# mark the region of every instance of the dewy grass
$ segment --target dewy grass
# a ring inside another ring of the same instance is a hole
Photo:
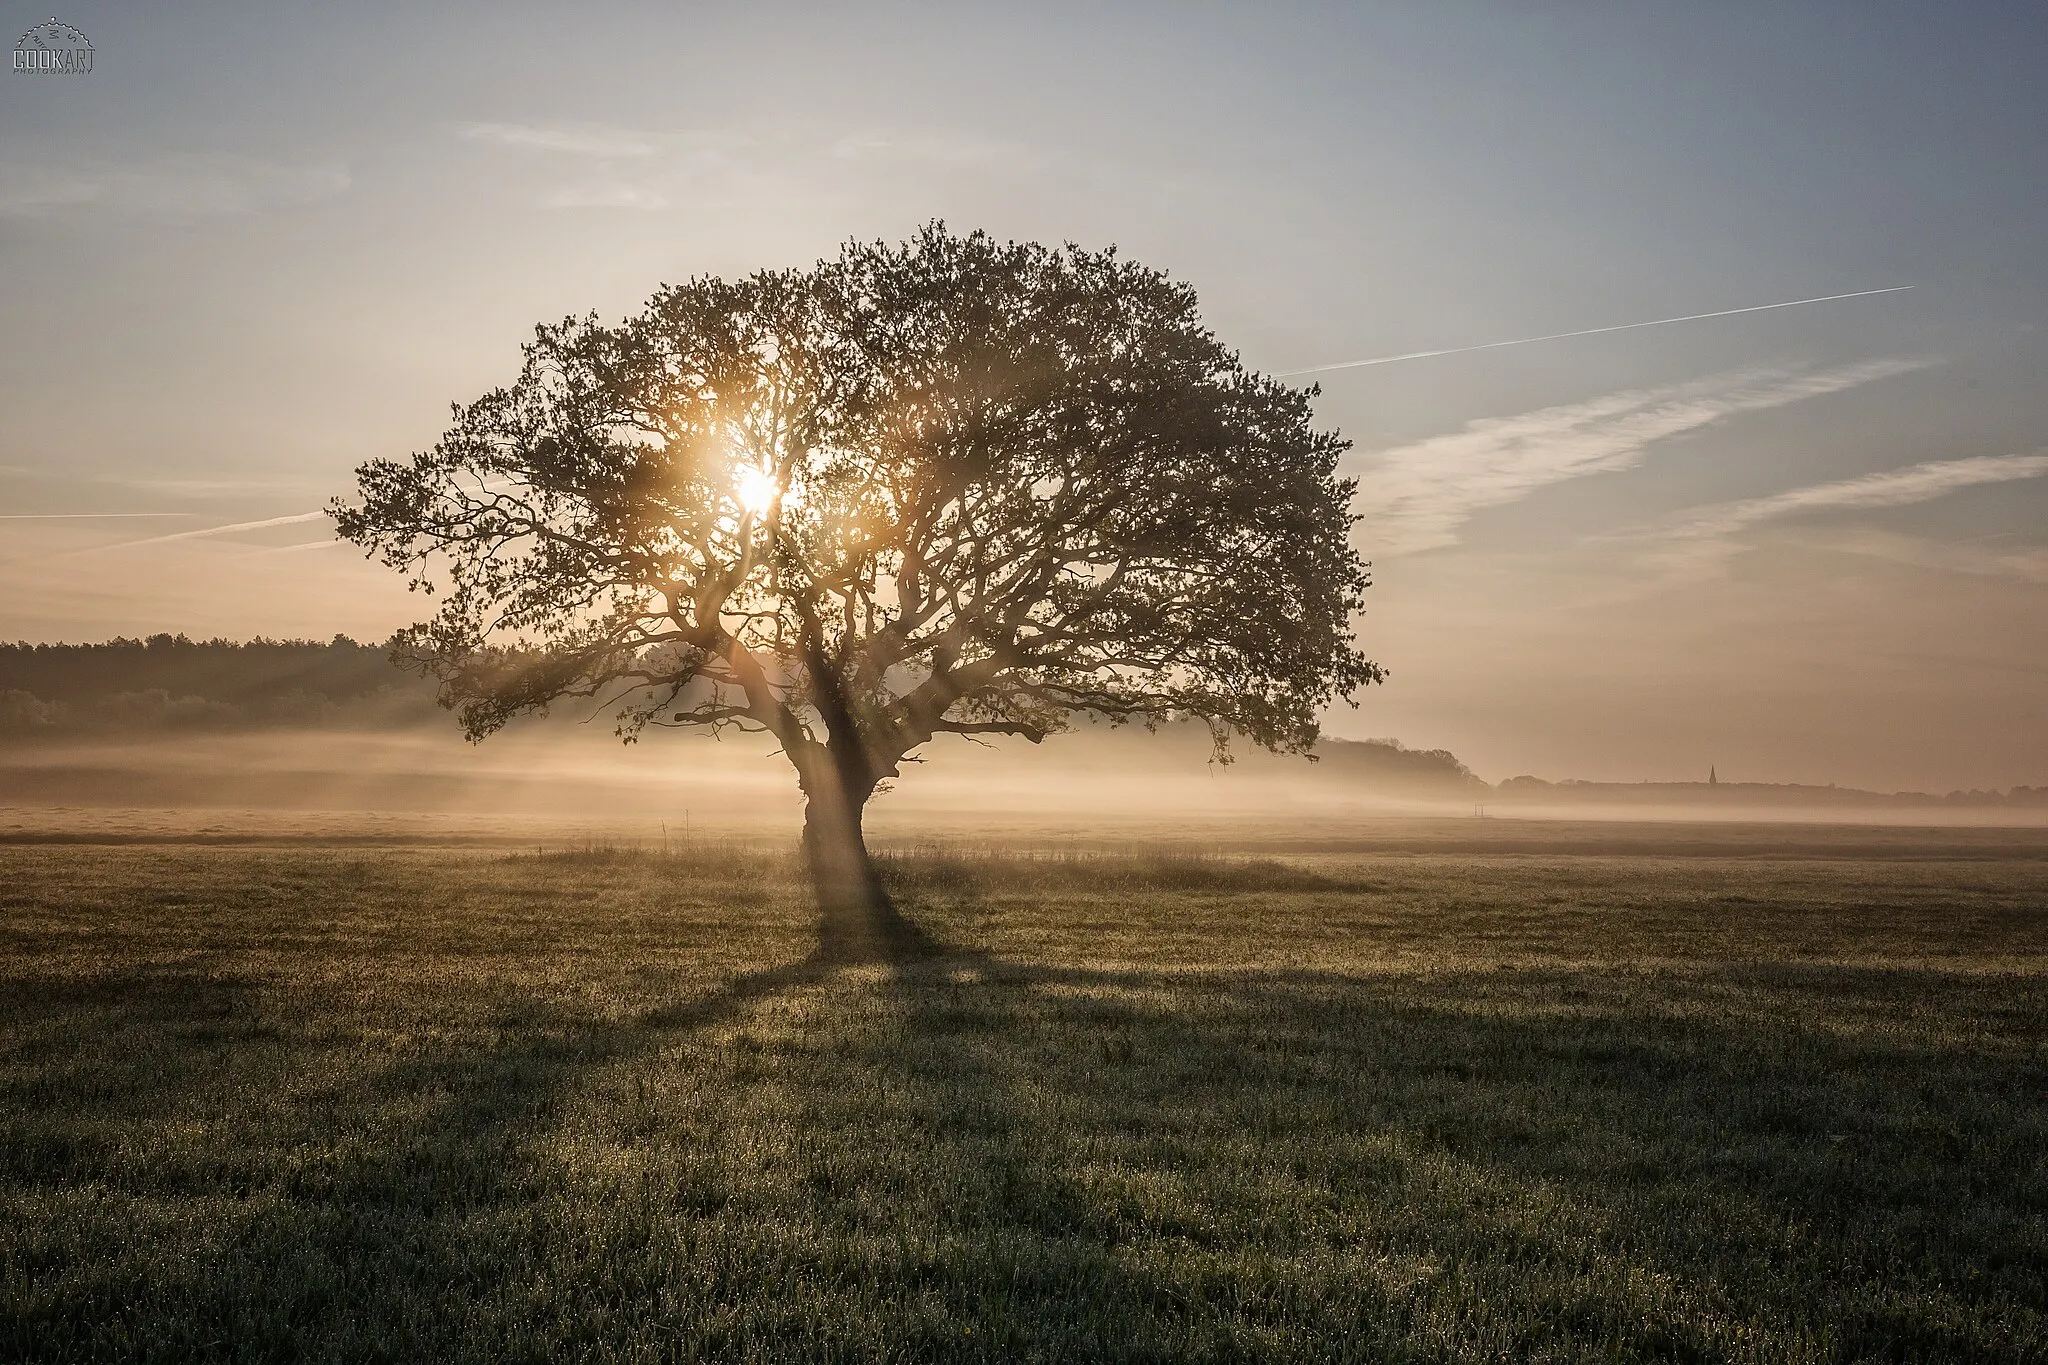
[[[1441,856],[1255,864],[1165,856],[1034,858],[991,850],[886,859],[901,909],[950,950],[896,966],[816,962],[810,907],[787,854],[577,850],[573,856],[162,848],[0,850],[0,1358],[58,1360],[1986,1360],[2048,1359],[2048,863]]]
[[[1127,855],[1061,851],[1020,852],[983,846],[884,851],[877,860],[886,881],[897,890],[917,890],[1028,893],[1046,889],[1115,891],[1294,891],[1342,889],[1346,883],[1304,867],[1274,859],[1247,859],[1151,850]]]

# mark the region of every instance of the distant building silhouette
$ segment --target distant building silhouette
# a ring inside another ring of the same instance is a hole
[[[1710,770],[1709,785],[1718,785],[1717,769],[1710,765]]]

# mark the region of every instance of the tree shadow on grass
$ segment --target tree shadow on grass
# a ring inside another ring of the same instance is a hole
[[[1835,1029],[1836,1002],[1957,996],[1957,1014],[1992,1024],[2010,1012],[2010,986],[1917,972],[1836,967],[1708,970],[1695,978],[1565,970],[1367,976],[1301,972],[1226,975],[1037,967],[966,959],[915,966],[896,977],[905,1029],[881,1064],[915,1069],[949,1098],[926,1131],[981,1177],[953,1218],[1002,1254],[963,1250],[949,1300],[962,1320],[977,1319],[991,1290],[1009,1299],[1007,1353],[1079,1357],[1514,1358],[1586,1352],[1623,1358],[2019,1359],[2048,1347],[2048,1177],[2041,1148],[2043,1067],[2020,1030],[1963,1044],[1926,1032]]]
[[[2048,1344],[2040,1057],[2023,1040],[2044,1021],[2039,991],[2007,982],[1842,967],[1400,973],[1182,972],[1011,962],[946,946],[898,919],[858,953],[826,941],[811,958],[741,975],[700,997],[613,1019],[551,999],[499,998],[485,1027],[366,1049],[364,1019],[310,998],[297,1018],[263,1002],[263,982],[186,965],[76,983],[21,978],[1,985],[10,1006],[0,1354],[30,1358],[470,1358],[1445,1359],[1602,1355],[1626,1359],[2025,1359]],[[1882,1001],[1950,1003],[1926,1028],[1881,1026]]]
[[[271,982],[198,968],[139,968],[85,979],[20,976],[0,982],[7,1001],[7,1083],[0,1095],[0,1336],[0,1359],[94,1360],[133,1354],[162,1359],[425,1359],[458,1354],[474,1325],[465,1303],[550,1255],[547,1227],[504,1227],[554,1194],[545,1159],[535,1151],[588,1076],[740,1015],[757,1002],[824,981],[834,966],[818,957],[738,976],[708,994],[623,1021],[599,1018],[554,1001],[509,996],[488,1003],[485,1025],[394,1045],[369,1038],[376,1024],[316,999],[279,1000]]]
[[[1,982],[0,1221],[0,1357],[94,1360],[135,1347],[156,1358],[431,1358],[469,1339],[507,1341],[474,1308],[563,1249],[548,1244],[562,1222],[507,1228],[564,1195],[543,1148],[592,1079],[660,1053],[851,968],[940,956],[945,948],[886,903],[868,923],[828,925],[808,958],[738,975],[702,995],[617,1018],[501,988],[446,1002],[451,1023],[427,1005],[424,1035],[391,1039],[388,1020],[347,1001],[348,991],[287,989],[211,954],[82,975],[21,972]],[[479,1359],[518,1353],[478,1347]]]

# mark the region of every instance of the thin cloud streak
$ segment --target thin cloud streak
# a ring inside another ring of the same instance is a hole
[[[329,515],[325,510],[223,525],[115,543],[72,552],[72,556],[103,553],[116,550],[163,544],[217,535],[313,521],[325,518]]]
[[[647,135],[627,130],[596,125],[547,126],[499,122],[471,122],[458,126],[457,135],[464,140],[523,150],[543,151],[596,159],[620,159],[652,157],[658,150],[655,140]]]
[[[2031,584],[2048,584],[2048,547],[2037,546],[2017,549],[2001,549],[1972,542],[1949,543],[1868,528],[1855,528],[1836,533],[1802,536],[1797,543],[1824,551],[1880,560],[1912,568],[1987,577],[2004,578]]]
[[[351,543],[335,538],[325,540],[296,543],[284,546],[271,547],[250,551],[249,555],[253,557],[300,553],[346,546]]]
[[[1917,286],[1906,285],[1778,302],[1662,319],[1629,323],[1460,347],[1421,351],[1322,365],[1277,373],[1276,377],[1286,378],[1445,356],[1644,328],[1654,327],[1907,291]]]
[[[282,164],[228,154],[172,154],[128,162],[61,160],[46,156],[28,159],[0,158],[0,217],[26,218],[85,212],[179,220],[241,215],[308,203],[341,195],[353,185],[349,167],[340,163]]]
[[[1411,554],[1458,544],[1460,527],[1477,511],[1519,501],[1542,487],[1572,479],[1632,468],[1649,445],[1743,414],[1769,410],[1924,368],[1935,362],[1923,359],[1889,359],[1817,372],[1751,372],[1680,385],[1628,391],[1506,418],[1476,421],[1457,432],[1382,452],[1360,474],[1355,509],[1361,514],[1364,545],[1371,554]]]
[[[196,515],[184,512],[77,512],[72,513],[20,514],[0,514],[0,520],[47,520],[157,518],[181,518]]]
[[[1852,508],[1900,508],[1985,483],[2010,483],[2016,479],[2037,479],[2048,474],[2048,451],[2031,454],[1981,454],[1965,460],[1928,460],[1918,465],[1776,493],[1702,508],[1668,524],[1661,534],[1682,542],[1721,542],[1760,523],[1812,512],[1830,512]]]
[[[454,126],[459,140],[515,153],[525,158],[521,175],[549,175],[536,197],[537,206],[549,210],[661,211],[679,205],[778,205],[763,212],[785,213],[789,204],[812,202],[822,186],[879,188],[884,178],[981,173],[1013,177],[1080,168],[1027,145],[963,132],[937,133],[881,128],[703,128],[632,130],[585,124],[540,125],[505,122],[471,122]],[[557,178],[566,166],[575,177],[565,184]]]

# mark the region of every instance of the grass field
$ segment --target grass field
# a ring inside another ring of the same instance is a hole
[[[0,846],[0,1356],[11,1359],[468,1360],[2048,1360],[2048,858],[1427,853],[1285,860],[898,854],[888,869],[901,908],[937,946],[905,961],[839,967],[811,958],[811,915],[788,858],[730,848],[679,853],[168,846]]]

